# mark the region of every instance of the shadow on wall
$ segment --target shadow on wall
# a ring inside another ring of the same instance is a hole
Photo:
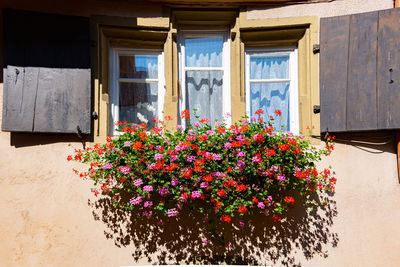
[[[10,139],[10,145],[17,147],[15,148],[43,145],[57,143],[79,142],[82,143],[82,148],[86,148],[86,142],[90,142],[90,136],[83,134],[80,137],[76,134],[70,134],[48,133],[27,133],[11,132]]]
[[[280,222],[273,222],[270,216],[260,214],[242,218],[244,226],[229,224],[208,218],[213,224],[205,222],[203,215],[187,210],[182,210],[179,217],[166,218],[162,222],[144,218],[138,219],[131,213],[114,208],[110,199],[103,198],[88,204],[92,207],[95,220],[101,220],[106,226],[105,235],[107,239],[112,239],[117,247],[135,246],[132,255],[134,263],[142,259],[147,259],[148,263],[154,265],[177,264],[216,264],[247,265],[264,265],[277,264],[285,266],[302,266],[300,252],[307,261],[315,256],[328,257],[328,247],[336,247],[339,241],[337,233],[332,232],[333,217],[337,216],[336,203],[333,199],[333,195],[327,195],[323,197],[328,204],[323,208],[314,213],[305,207],[297,203],[287,214],[286,218]],[[224,234],[211,236],[212,231]]]

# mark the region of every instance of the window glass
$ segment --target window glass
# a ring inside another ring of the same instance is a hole
[[[120,78],[145,78],[158,79],[158,64],[157,55],[119,55],[119,66]]]
[[[222,60],[223,40],[223,36],[219,37],[207,37],[189,38],[185,39],[185,63],[186,67],[222,67]]]
[[[289,55],[275,56],[270,56],[266,55],[260,56],[253,55],[255,56],[250,56],[250,79],[282,79],[289,78]]]
[[[264,114],[262,116],[265,121],[269,120],[269,116],[274,115],[274,110],[281,110],[282,114],[274,123],[274,127],[278,130],[284,130],[282,131],[290,130],[290,119],[289,106],[290,104],[289,93],[290,95],[289,88],[290,83],[288,82],[275,83],[261,82],[251,82],[250,85],[250,112],[253,116],[257,110],[260,109],[264,110]]]
[[[290,131],[298,134],[298,127],[299,123],[297,77],[297,59],[295,49],[287,51],[246,51],[246,107],[247,113],[251,116],[255,116],[255,112],[261,108],[264,112],[262,116],[264,120],[269,120],[271,115],[276,118],[273,124],[276,130],[283,131]],[[275,117],[275,110],[281,110],[281,116]]]
[[[143,83],[134,83],[120,82],[119,87],[119,120],[138,124],[143,122],[147,123],[149,128],[153,128],[154,126],[153,118],[158,114],[157,99],[158,101],[158,86],[157,82]]]
[[[136,51],[112,49],[110,61],[110,109],[111,113],[110,128],[110,134],[113,135],[117,134],[115,123],[119,121],[138,124],[141,123],[146,123],[149,130],[155,126],[153,119],[157,117],[162,118],[161,108],[163,104],[163,78],[162,53],[149,51]]]
[[[202,34],[197,33],[194,35],[181,35],[180,40],[180,79],[182,87],[182,95],[180,101],[181,110],[187,109],[192,114],[196,113],[200,118],[208,118],[212,123],[216,120],[222,121],[224,112],[228,112],[228,103],[230,96],[228,92],[229,66],[229,54],[227,51],[227,38],[224,33],[220,33],[210,34],[206,33]],[[191,123],[197,120],[194,116],[191,116]]]

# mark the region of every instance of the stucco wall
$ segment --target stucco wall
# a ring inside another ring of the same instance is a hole
[[[400,261],[400,211],[400,186],[398,182],[394,139],[385,145],[361,145],[356,147],[345,142],[339,143],[331,156],[320,163],[321,167],[332,165],[338,179],[336,194],[330,198],[332,205],[317,216],[306,215],[300,206],[290,213],[289,220],[281,225],[270,223],[260,226],[256,219],[252,224],[254,229],[246,226],[231,248],[204,245],[196,239],[196,221],[192,218],[183,218],[184,222],[175,225],[173,221],[166,225],[166,230],[162,233],[156,224],[140,225],[129,225],[127,215],[114,213],[105,201],[93,197],[90,192],[91,182],[82,180],[73,174],[71,169],[77,165],[66,161],[67,155],[72,153],[74,148],[82,148],[82,144],[72,136],[15,134],[0,132],[0,266],[111,266],[170,263],[192,261],[199,256],[202,260],[214,262],[271,264],[276,266],[300,264],[304,266],[397,266]],[[255,10],[248,12],[252,18],[270,18],[282,15],[288,15],[290,10],[297,10],[297,15],[336,15],[391,7],[392,1],[339,1],[333,3],[271,9],[265,11]],[[381,142],[390,139],[391,133],[367,134],[364,139],[370,142]],[[102,1],[90,1],[97,4],[99,11],[107,13],[107,4],[113,15],[121,12]],[[0,108],[2,104],[2,84],[0,84]],[[351,9],[345,9],[345,2],[348,6],[350,2],[354,3]],[[331,6],[330,12],[320,7]],[[82,10],[89,12],[89,7],[82,6]],[[123,14],[135,14],[124,9]],[[97,8],[91,8],[90,12],[95,12]],[[342,136],[343,140],[350,136]]]
[[[249,8],[247,16],[248,19],[283,18],[284,17],[312,16],[327,17],[344,15],[374,11],[376,10],[394,8],[394,0],[336,0],[332,2],[309,4],[304,4],[280,7],[267,9],[261,8]]]

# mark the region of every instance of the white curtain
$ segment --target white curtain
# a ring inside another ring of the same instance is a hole
[[[223,113],[222,106],[223,76],[223,70],[207,70],[207,68],[222,67],[222,61],[223,37],[201,37],[197,38],[191,38],[185,39],[185,67],[194,68],[204,68],[200,70],[185,70],[185,86],[186,100],[185,107],[193,114],[196,108],[196,113],[200,118],[208,118],[212,122],[216,120],[221,121]],[[193,115],[192,117],[191,122],[197,121],[196,120]]]
[[[257,110],[260,109],[264,110],[263,120],[268,120],[270,116],[276,116],[273,111],[278,110],[282,111],[282,116],[276,118],[273,124],[276,130],[290,131],[289,94],[290,81],[283,81],[277,82],[272,79],[289,79],[289,55],[269,55],[265,53],[261,55],[250,56],[250,112],[253,116]]]

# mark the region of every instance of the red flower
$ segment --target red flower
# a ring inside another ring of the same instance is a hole
[[[274,156],[276,153],[277,152],[273,149],[268,149],[266,152],[267,156],[270,157]]]
[[[258,199],[257,198],[253,196],[252,202],[258,203]]]
[[[256,115],[260,114],[264,114],[264,111],[262,109],[258,109],[255,113]]]
[[[212,175],[211,174],[207,174],[207,175],[203,177],[203,180],[207,182],[211,182],[212,180]]]
[[[133,150],[141,150],[139,149],[143,148],[143,144],[139,141],[136,141],[132,146]]]
[[[287,144],[282,144],[278,145],[278,148],[283,151],[289,150],[290,148],[291,147]]]
[[[279,116],[283,115],[282,114],[281,110],[278,109],[274,111],[275,114]]]
[[[247,186],[246,186],[242,184],[241,184],[237,186],[236,189],[239,193],[240,192],[247,190]]]
[[[284,199],[285,202],[291,205],[294,205],[295,201],[293,197],[289,196],[286,196]]]
[[[67,160],[70,161],[72,160],[72,156],[70,155],[68,155]]]
[[[222,215],[221,220],[221,221],[229,223],[231,222],[231,216],[227,215]]]
[[[243,205],[239,207],[238,210],[239,213],[246,213],[248,211],[247,208]]]
[[[210,122],[208,118],[203,118],[203,120],[202,118],[200,122],[203,123],[209,123]]]
[[[283,219],[281,217],[275,214],[272,216],[273,221],[278,222],[279,222]]]
[[[226,196],[226,192],[222,189],[220,189],[217,191],[217,195],[221,197],[225,197]]]
[[[181,113],[181,118],[184,119],[189,119],[190,117],[189,110],[183,110]]]
[[[208,136],[204,134],[198,137],[198,141],[204,141],[208,140]]]
[[[226,132],[226,129],[224,128],[218,128],[217,131],[217,133],[222,134]]]

